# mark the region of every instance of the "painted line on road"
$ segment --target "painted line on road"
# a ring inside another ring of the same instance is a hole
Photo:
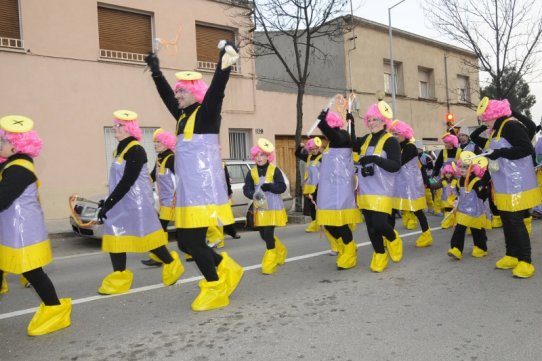
[[[126,293],[115,295],[98,295],[72,300],[72,304],[79,304],[106,299],[108,298],[124,296],[132,294],[144,292],[161,288],[167,288],[161,283],[159,284],[151,285],[132,289]],[[0,315],[0,320],[16,317],[27,314],[34,313],[37,311],[37,307],[27,309],[1,314]],[[318,257],[319,256],[329,254],[329,250],[322,251],[294,257],[286,259],[286,262],[292,262],[310,258]],[[182,284],[195,282],[204,278],[201,275],[179,280],[175,285],[166,287],[177,287]],[[252,266],[242,267],[246,271],[257,269],[261,269],[261,264],[257,264]],[[422,233],[420,230],[399,235],[403,238]],[[363,242],[361,243],[357,243],[358,248],[370,245],[370,242]],[[78,257],[82,255],[75,255],[71,256],[59,257],[55,259],[65,259]],[[434,227],[429,230],[440,230],[442,227]],[[95,254],[103,254],[103,252],[98,252]]]

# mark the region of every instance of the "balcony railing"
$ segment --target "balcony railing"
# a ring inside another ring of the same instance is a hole
[[[145,59],[146,54],[126,52],[119,51],[113,50],[100,49],[100,56],[101,58],[117,60],[125,61],[140,62],[144,62],[144,57]]]
[[[215,62],[199,61],[197,62],[198,66],[198,69],[208,70],[212,70],[216,69],[217,63]],[[239,71],[237,64],[233,64],[231,68],[232,68],[232,72],[236,73],[240,72]]]
[[[23,41],[20,39],[1,37],[0,38],[0,47],[10,48],[19,49],[23,49]]]

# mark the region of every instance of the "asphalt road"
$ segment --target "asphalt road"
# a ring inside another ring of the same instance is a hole
[[[128,267],[135,273],[132,293],[113,297],[99,296],[96,292],[102,278],[112,271],[108,255],[101,252],[99,243],[93,240],[71,237],[53,240],[55,261],[45,268],[55,285],[59,296],[73,298],[72,326],[56,333],[34,338],[26,336],[26,328],[39,301],[33,290],[23,288],[13,274],[8,277],[10,293],[0,298],[0,360],[196,360],[200,361],[217,360],[470,360],[542,360],[542,220],[533,222],[533,259],[540,273],[529,280],[513,279],[510,271],[496,270],[493,263],[504,254],[504,242],[501,228],[489,232],[489,255],[481,260],[469,256],[473,241],[467,237],[463,261],[455,261],[446,255],[452,230],[433,230],[434,244],[430,248],[416,249],[413,243],[420,233],[405,230],[398,219],[398,230],[404,241],[404,258],[399,264],[390,263],[388,269],[379,275],[368,270],[372,252],[363,223],[355,231],[355,239],[359,245],[357,268],[339,272],[335,266],[335,258],[327,254],[327,242],[317,234],[304,233],[304,225],[292,225],[278,230],[277,234],[290,250],[287,263],[273,275],[263,276],[258,266],[265,247],[255,232],[244,232],[239,240],[226,239],[225,250],[247,269],[238,289],[230,298],[231,304],[225,309],[200,313],[191,312],[190,306],[198,291],[199,273],[193,263],[184,263],[186,270],[181,282],[167,288],[162,287],[160,269],[145,267],[139,261],[145,254],[129,254]],[[431,226],[437,228],[439,218],[428,216]],[[177,249],[176,244],[170,242],[170,249]]]

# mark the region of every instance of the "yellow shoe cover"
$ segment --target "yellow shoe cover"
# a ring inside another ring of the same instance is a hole
[[[502,221],[500,216],[496,215],[496,216],[494,215],[492,219],[492,228],[501,228],[502,226]]]
[[[277,264],[282,266],[285,262],[288,252],[288,250],[280,240],[277,236],[274,237],[275,241],[275,247],[277,255]]]
[[[461,260],[463,256],[462,257],[462,253],[458,248],[454,247],[448,250],[448,255],[453,258],[457,260]]]
[[[317,221],[313,221],[315,220],[311,221],[307,228],[306,227],[305,232],[311,233],[318,232],[318,226],[316,222]]]
[[[219,278],[224,279],[227,286],[227,295],[230,296],[234,291],[237,287],[244,273],[244,269],[229,256],[226,252],[221,252],[222,260],[218,266],[217,271]]]
[[[386,252],[382,254],[374,252],[373,251],[372,261],[371,259],[370,269],[374,272],[380,273],[381,272],[387,268],[388,264],[388,256],[387,252]]]
[[[150,251],[148,255],[151,260],[161,264],[163,264],[163,261],[157,256],[153,253],[151,252]]]
[[[267,249],[262,259],[262,273],[265,274],[272,274],[276,271],[277,261],[277,253],[276,248],[274,249]]]
[[[37,336],[47,334],[67,327],[71,325],[71,321],[70,317],[72,308],[72,302],[70,298],[64,298],[60,300],[61,305],[47,306],[41,303],[29,324],[27,330],[28,336]]]
[[[444,212],[444,218],[442,222],[441,223],[441,228],[444,229],[448,229],[454,227],[455,223],[455,215],[453,214],[446,218],[450,212]]]
[[[337,259],[336,263],[338,268],[343,269],[349,269],[355,267],[357,263],[357,246],[354,240],[345,245],[344,246],[344,251]]]
[[[185,254],[185,261],[192,261],[193,259],[193,257],[189,254]]]
[[[398,233],[395,229],[394,232],[396,236],[396,237],[394,241],[389,241],[385,236],[384,239],[389,255],[393,262],[397,263],[401,261],[403,253],[403,247],[401,238],[400,238]]]
[[[414,213],[410,211],[403,211],[402,218],[404,227],[409,230],[412,230],[416,228],[417,224],[417,219]]]
[[[164,286],[169,286],[174,284],[182,275],[184,272],[184,267],[181,262],[178,254],[176,251],[172,251],[171,254],[173,261],[168,264],[164,264],[162,271],[162,278]]]
[[[523,261],[519,261],[517,265],[513,270],[512,273],[514,277],[523,278],[529,278],[535,275],[535,267],[531,264]]]
[[[339,244],[338,240],[331,235],[326,229],[324,229],[324,233],[329,243],[331,251],[339,253]],[[340,243],[342,244],[342,240]]]
[[[518,258],[506,255],[496,262],[496,268],[501,269],[511,269],[515,268],[518,264]]]
[[[225,246],[225,242],[223,238],[216,246],[216,248],[223,248]]]
[[[102,284],[98,290],[98,293],[106,295],[119,294],[123,293],[128,292],[131,287],[133,279],[133,274],[130,270],[126,269],[125,271],[115,271],[106,276],[103,280]]]
[[[529,235],[530,236],[532,232],[532,216],[528,217],[523,219],[523,220],[526,227],[527,231]]]
[[[432,245],[432,237],[431,230],[429,229],[425,231],[424,231],[416,241],[415,244],[415,246],[420,248],[425,247]]]
[[[486,256],[488,252],[476,246],[474,246],[472,251],[471,255],[476,258],[481,258]]]
[[[0,289],[0,294],[6,294],[9,292],[9,288],[7,282],[7,272],[3,272],[2,279],[2,283]]]
[[[227,294],[228,291],[225,279],[219,277],[219,281],[211,281],[209,282],[204,279],[199,282],[200,292],[191,305],[193,311],[206,311],[225,307],[229,305],[229,298]]]

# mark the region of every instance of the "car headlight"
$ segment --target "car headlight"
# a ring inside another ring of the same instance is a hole
[[[81,216],[84,217],[88,217],[90,218],[95,217],[97,210],[97,208],[93,207],[86,207],[83,212]]]

